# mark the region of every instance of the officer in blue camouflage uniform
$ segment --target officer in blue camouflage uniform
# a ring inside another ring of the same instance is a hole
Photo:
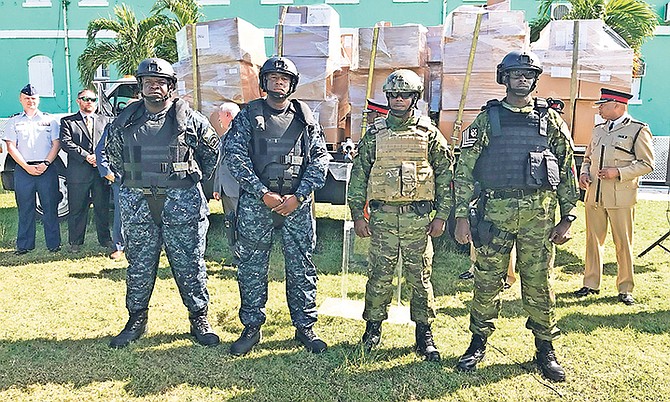
[[[177,79],[172,67],[167,61],[157,58],[149,58],[140,63],[136,75],[144,101],[131,103],[108,127],[105,148],[114,180],[121,180],[119,204],[128,260],[126,304],[130,317],[124,329],[109,342],[111,348],[121,348],[138,339],[146,330],[149,301],[155,284],[161,248],[163,244],[183,302],[189,311],[190,331],[198,343],[208,346],[219,344],[219,338],[213,331],[207,319],[209,296],[206,286],[207,277],[204,256],[208,219],[208,207],[200,183],[204,179],[210,178],[217,164],[219,139],[207,119],[198,112],[191,109],[185,101],[172,98]]]
[[[240,185],[240,196],[238,205],[236,254],[241,304],[239,316],[244,328],[240,337],[231,345],[230,353],[237,356],[246,354],[261,340],[261,325],[266,321],[265,307],[268,297],[268,267],[275,229],[281,233],[285,260],[286,294],[292,322],[296,329],[295,338],[311,352],[318,353],[326,351],[326,344],[314,334],[313,327],[317,319],[316,298],[317,273],[312,258],[315,245],[315,220],[312,214],[311,193],[324,185],[329,157],[321,128],[306,104],[288,97],[296,90],[299,74],[293,62],[284,57],[273,57],[266,61],[260,70],[260,86],[269,96],[251,102],[235,118],[224,145],[224,161]]]
[[[555,313],[555,297],[550,285],[556,245],[569,240],[569,228],[575,217],[572,213],[578,199],[572,141],[566,124],[544,99],[531,97],[542,70],[537,56],[529,52],[514,51],[505,56],[497,68],[497,82],[507,87],[506,96],[502,101],[492,100],[463,133],[460,158],[455,170],[456,241],[465,244],[472,240],[477,248],[477,264],[475,268],[475,285],[470,317],[470,329],[473,334],[469,348],[459,360],[457,370],[472,371],[484,357],[487,339],[495,329],[494,321],[498,317],[501,306],[500,293],[503,288],[512,246],[516,241],[517,253],[517,268],[520,274],[523,305],[529,317],[525,326],[535,335],[536,361],[544,376],[555,381],[565,381],[565,372],[556,360],[552,342],[559,334]],[[476,210],[468,211],[473,196],[478,198]],[[562,219],[555,226],[555,211],[558,204]],[[483,188],[479,194],[474,194],[475,181]]]
[[[367,352],[376,347],[381,339],[382,321],[386,319],[393,292],[392,281],[401,251],[405,279],[412,289],[410,309],[411,318],[415,323],[416,352],[429,361],[440,361],[440,356],[432,337],[431,324],[435,317],[435,305],[431,278],[433,251],[431,238],[443,235],[451,204],[452,159],[445,139],[427,116],[419,116],[415,107],[423,91],[423,82],[417,74],[410,70],[397,70],[388,76],[383,86],[390,110],[388,117],[377,117],[359,143],[358,155],[354,160],[348,192],[348,201],[354,221],[355,233],[361,237],[372,237],[369,252],[369,268],[363,316],[367,326],[361,340]],[[365,200],[369,200],[370,212],[369,223],[364,216]],[[436,215],[431,218],[433,209]]]

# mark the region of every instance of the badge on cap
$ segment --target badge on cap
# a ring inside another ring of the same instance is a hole
[[[20,92],[28,96],[34,96],[38,95],[38,93],[36,89],[33,85],[29,84],[26,85],[26,86],[22,88]]]
[[[628,102],[634,95],[627,93],[609,89],[605,88],[601,88],[601,95],[600,100],[596,101],[595,104],[600,104],[609,102],[614,101],[625,104],[628,104]]]

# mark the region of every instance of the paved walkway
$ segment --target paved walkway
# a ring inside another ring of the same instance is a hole
[[[663,201],[670,202],[670,188],[667,186],[654,186],[644,185],[639,187],[638,198],[641,199],[657,201]]]

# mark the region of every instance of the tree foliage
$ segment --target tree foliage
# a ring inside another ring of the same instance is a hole
[[[177,48],[175,34],[185,25],[195,23],[203,17],[196,0],[158,0],[152,9],[152,15],[139,21],[135,14],[129,6],[122,4],[114,8],[114,18],[101,18],[90,21],[87,30],[88,43],[86,47],[78,59],[78,68],[81,82],[84,86],[89,87],[99,66],[104,65],[112,65],[116,67],[121,75],[130,75],[134,74],[139,63],[149,57],[159,57],[174,63],[177,59]],[[96,36],[103,31],[114,32],[114,39],[101,39]],[[165,13],[170,11],[171,17]]]

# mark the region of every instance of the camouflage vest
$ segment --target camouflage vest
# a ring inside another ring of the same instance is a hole
[[[368,179],[367,194],[369,199],[390,202],[405,202],[435,200],[435,181],[433,169],[428,160],[428,138],[433,126],[428,118],[422,116],[416,125],[410,126],[407,131],[398,132],[388,129],[385,118],[377,118],[374,122],[370,132],[376,136],[376,156]]]

